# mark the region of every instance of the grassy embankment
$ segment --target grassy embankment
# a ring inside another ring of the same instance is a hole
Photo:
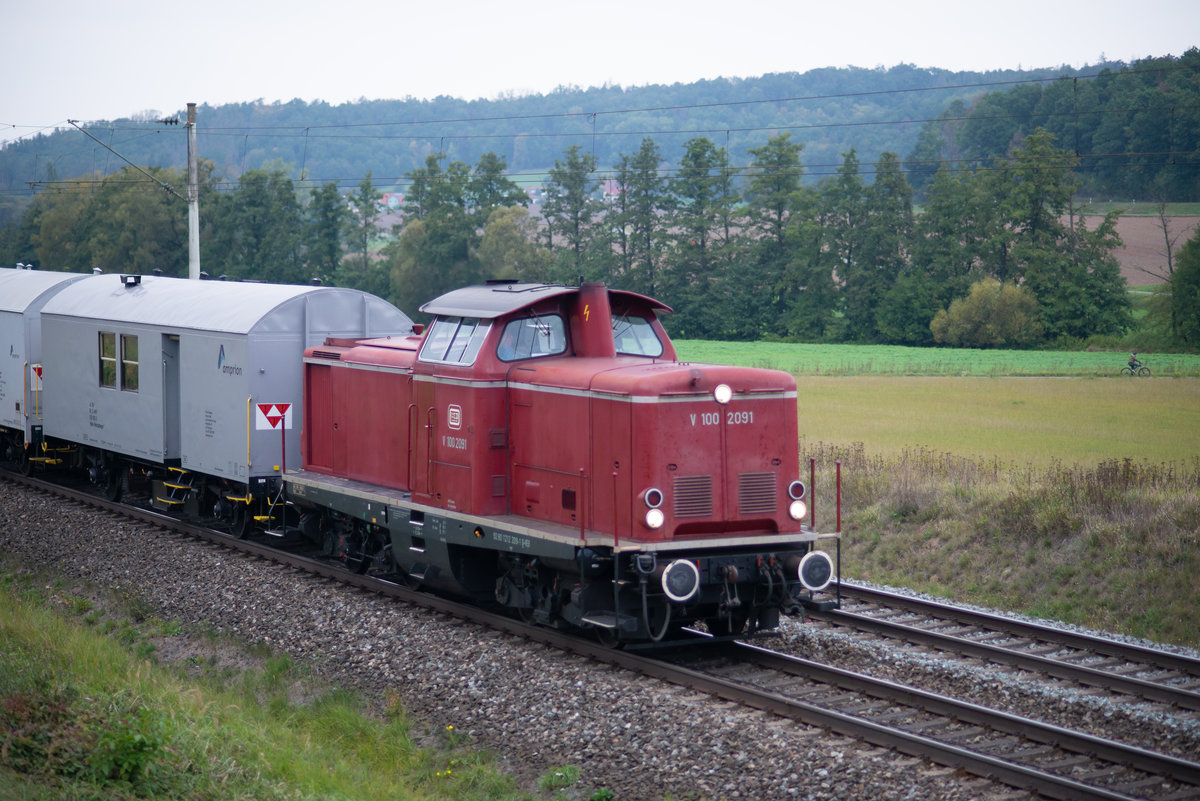
[[[429,733],[407,719],[394,697],[380,713],[370,713],[357,695],[324,686],[285,656],[241,648],[210,633],[188,636],[174,624],[156,619],[132,597],[94,602],[59,582],[48,584],[6,567],[0,576],[0,801],[121,801],[144,798],[210,801],[317,799],[428,801],[451,799],[556,799],[570,786],[576,798],[607,799],[606,791],[581,792],[578,769],[567,765],[540,777],[536,793],[525,792],[451,726]],[[197,653],[172,666],[157,664],[155,645],[187,640]]]
[[[843,471],[843,569],[848,576],[919,589],[962,600],[1170,642],[1200,645],[1200,591],[1193,577],[1200,573],[1200,377],[1200,356],[1152,355],[1146,363],[1184,378],[1109,378],[1124,362],[1123,354],[979,351],[768,344],[684,343],[680,358],[783,368],[798,375],[802,457],[817,456],[820,466],[816,499],[819,527],[833,527],[833,461],[840,458]]]

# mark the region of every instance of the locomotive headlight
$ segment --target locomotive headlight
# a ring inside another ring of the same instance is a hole
[[[814,550],[806,554],[800,561],[797,572],[798,578],[803,586],[810,591],[819,591],[825,589],[832,582],[833,574],[833,565],[829,555],[822,551]]]
[[[788,487],[788,496],[794,500],[799,500],[805,497],[806,493],[806,486],[801,480],[793,480]]]
[[[645,525],[652,530],[656,530],[662,527],[665,521],[665,516],[663,512],[660,508],[655,507],[647,510],[644,519]]]
[[[700,577],[699,570],[696,564],[686,559],[677,559],[661,570],[660,581],[664,592],[671,601],[681,603],[689,601],[698,593],[700,586]]]
[[[804,519],[808,511],[805,502],[801,500],[793,500],[789,505],[789,516],[794,520],[798,521]]]
[[[716,386],[713,392],[714,400],[721,405],[726,405],[732,400],[733,392],[730,386],[722,383]]]

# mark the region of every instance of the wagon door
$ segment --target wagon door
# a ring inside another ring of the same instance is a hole
[[[163,333],[162,337],[163,407],[163,456],[164,460],[179,459],[182,451],[181,440],[181,403],[179,357],[180,340],[178,335]]]

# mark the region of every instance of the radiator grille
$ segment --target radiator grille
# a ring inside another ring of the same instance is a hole
[[[777,507],[777,497],[774,473],[767,472],[763,473],[746,473],[739,475],[738,486],[739,511],[741,515],[754,514],[769,514],[774,513]]]
[[[712,477],[708,475],[696,475],[694,476],[677,476],[674,480],[674,516],[679,517],[704,517],[711,516],[713,512],[712,485]]]

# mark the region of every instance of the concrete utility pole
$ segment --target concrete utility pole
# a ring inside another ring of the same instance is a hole
[[[199,177],[196,138],[196,103],[187,103],[188,180],[189,182],[188,199],[189,280],[199,280],[200,276],[198,190]]]

